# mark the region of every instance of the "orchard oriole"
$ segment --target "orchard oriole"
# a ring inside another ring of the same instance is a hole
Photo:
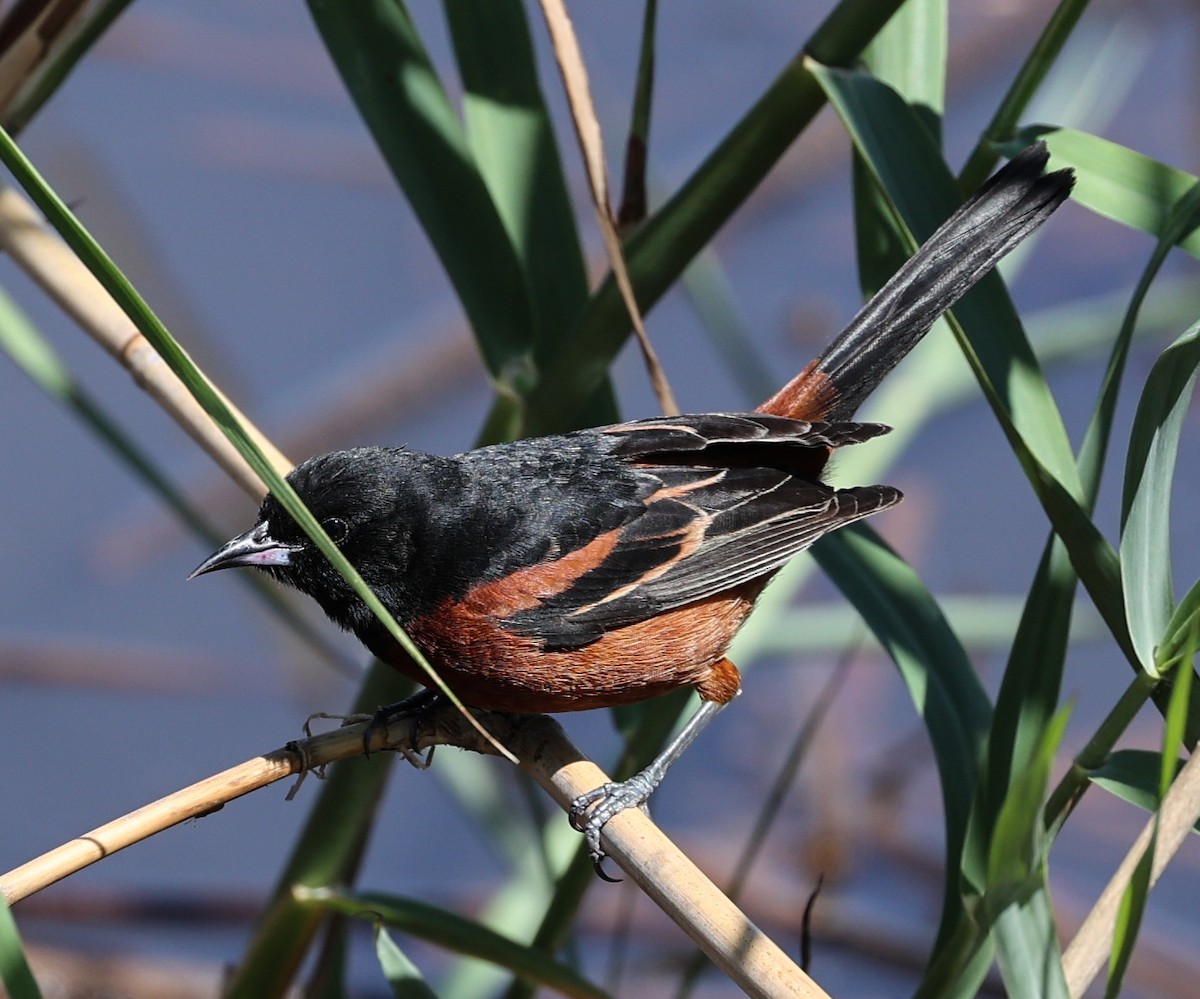
[[[1074,184],[1070,171],[1043,174],[1048,155],[1041,144],[1026,149],[959,209],[868,303],[829,348],[754,413],[672,416],[507,443],[446,458],[400,448],[363,447],[312,457],[291,471],[287,479],[362,576],[456,694],[468,705],[509,712],[558,712],[629,704],[690,684],[703,703],[676,740],[641,774],[576,799],[571,819],[584,832],[599,870],[601,828],[615,813],[646,801],[670,764],[741,687],[739,673],[724,652],[767,582],[782,565],[827,533],[900,502],[901,492],[885,484],[835,490],[820,479],[833,450],[886,433],[886,426],[849,421],[858,406],[940,315],[1061,204]],[[235,566],[254,566],[313,597],[334,622],[358,636],[372,653],[423,684],[425,677],[271,495],[266,497],[253,529],[232,540],[198,567],[193,575]]]

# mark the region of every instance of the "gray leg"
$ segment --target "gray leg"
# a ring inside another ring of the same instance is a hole
[[[609,820],[627,808],[643,806],[664,778],[667,771],[712,720],[729,702],[704,701],[676,736],[645,769],[623,782],[605,784],[576,798],[570,806],[569,815],[571,824],[585,835],[591,857],[598,875],[605,880],[612,881],[601,868],[605,855],[600,845],[600,833]]]

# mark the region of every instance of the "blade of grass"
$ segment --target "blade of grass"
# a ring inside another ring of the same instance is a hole
[[[874,76],[887,83],[901,95],[935,144],[941,147],[941,118],[944,106],[948,12],[945,0],[924,0],[906,3],[864,50],[863,63]],[[853,157],[854,214],[859,282],[865,300],[874,295],[909,256],[910,250],[898,233],[894,211],[880,185],[855,150]]]
[[[985,838],[1012,776],[1028,767],[1028,753],[1057,703],[1071,618],[1070,603],[1078,580],[1061,539],[1051,535],[1004,673],[989,752],[988,777],[974,826]],[[1112,424],[1129,349],[1147,294],[1177,236],[1167,233],[1159,241],[1125,309],[1101,386],[1100,394],[1079,451],[1078,460],[1086,510],[1092,510],[1100,484],[1111,435]],[[1068,775],[1075,783],[1071,790],[1062,782],[1055,791],[1054,802],[1076,801],[1085,787],[1080,770]],[[1133,714],[1126,712],[1110,718],[1104,729],[1112,739],[1124,731],[1117,718],[1131,719]],[[1102,747],[1093,739],[1088,752],[1107,752],[1112,742]],[[1065,816],[1065,812],[1049,823],[1054,834]],[[968,858],[964,870],[978,869],[978,862]],[[987,848],[985,842],[976,845],[976,858]],[[1148,689],[1139,686],[1136,694],[1144,696]]]
[[[886,197],[886,205],[900,222],[896,235],[912,252],[956,206],[959,197],[952,178],[917,114],[885,84],[864,74],[814,66],[816,74],[851,133],[859,153]],[[979,283],[954,310],[963,316],[967,339],[959,340],[996,410],[1009,425],[1010,436],[1031,435],[1042,456],[1079,488],[1074,461],[1063,424],[999,278],[993,274]],[[948,980],[965,973],[978,974],[983,968],[978,956],[985,940],[959,926],[965,912],[956,879],[948,878],[942,920],[931,961]],[[973,810],[960,798],[951,811],[949,790],[945,789],[949,869],[963,869],[976,893],[982,888],[981,860],[992,837],[991,829],[967,818]],[[1031,898],[1028,905],[1007,911],[996,941],[1003,951],[1024,940],[1044,938],[1048,902]],[[1058,626],[1063,642],[1069,625],[1073,581],[1068,580],[1053,602],[1038,606]],[[995,809],[1007,791],[982,790]],[[959,977],[955,988],[971,991],[971,983]],[[955,956],[949,949],[956,945],[969,949]],[[1035,728],[1031,738],[1039,744],[1043,733]],[[966,793],[974,795],[978,787],[973,780]],[[993,734],[999,722],[991,720]]]
[[[944,105],[948,43],[948,0],[909,0],[869,44],[864,52],[863,62],[876,77],[886,82],[904,97],[935,143],[941,145],[941,121]]]
[[[617,216],[617,227],[620,232],[626,232],[645,218],[648,210],[647,181],[647,166],[655,68],[655,36],[658,4],[656,0],[645,0],[638,63],[628,138],[626,144],[625,166],[621,201]]]
[[[197,536],[213,548],[223,542],[227,536],[210,523],[134,440],[111,419],[104,410],[73,378],[49,344],[12,300],[0,289],[0,346],[39,388],[71,410],[114,454],[117,458]],[[346,675],[358,678],[362,674],[358,664],[347,657],[304,617],[297,612],[268,580],[253,574],[242,574],[240,578],[271,611],[311,648]]]
[[[535,376],[533,349],[539,338],[537,316],[530,297],[527,278],[499,211],[477,166],[462,127],[404,4],[398,0],[310,0],[308,7],[329,52],[392,173],[400,184],[439,256],[474,331],[489,373],[499,391],[519,397]]]
[[[752,192],[825,103],[824,95],[803,60],[803,52],[812,52],[829,64],[850,64],[899,7],[902,0],[842,0],[778,77],[682,187],[631,236],[624,247],[629,276],[644,315]],[[525,433],[547,433],[560,429],[604,375],[629,333],[626,307],[611,276],[596,289],[572,330],[569,349],[549,363],[530,398]]]
[[[0,118],[0,123],[13,135],[19,134],[46,102],[59,88],[76,65],[91,49],[124,11],[131,0],[99,0],[86,11],[35,69],[9,101]],[[38,40],[44,46],[44,39]]]
[[[437,999],[436,995],[425,981],[417,966],[413,963],[388,934],[383,919],[378,919],[375,924],[374,932],[376,956],[395,999]]]
[[[1157,646],[1165,637],[1174,606],[1171,570],[1170,496],[1182,425],[1188,411],[1200,361],[1200,324],[1184,334],[1161,355],[1148,376],[1133,422],[1125,472],[1120,550],[1127,618],[1131,635],[1144,667],[1157,677]],[[1200,206],[1200,187],[1190,199]]]
[[[1063,48],[1088,5],[1089,0],[1061,0],[1019,70],[978,141],[959,176],[960,189],[967,193],[978,188],[994,168],[998,159],[997,144],[1010,138],[1048,72],[1053,68]]]
[[[679,412],[679,407],[644,326],[642,317],[633,289],[611,208],[601,132],[590,93],[587,72],[570,19],[562,0],[540,0],[566,93],[588,180],[593,205],[611,269],[634,330],[652,386],[664,414],[671,415]]]
[[[0,892],[0,982],[11,999],[41,999],[41,992],[29,967],[19,933],[9,905]]]
[[[1186,662],[1187,648],[1190,641],[1192,632],[1200,618],[1200,581],[1196,581],[1175,609],[1164,631],[1164,635],[1156,654],[1156,663],[1158,671],[1164,674]]]
[[[987,883],[982,902],[992,922],[998,958],[1008,995],[1066,997],[1067,991],[1057,939],[1057,932],[1046,880],[1046,839],[1041,819],[1050,773],[1071,712],[1064,709],[1054,716],[1044,728],[1037,748],[1030,756],[1030,767],[1015,777],[997,818],[988,857]]]
[[[1047,126],[1032,126],[1020,131],[1014,140],[999,147],[1007,153],[1038,140],[1045,141],[1051,153],[1051,166],[1058,167],[1068,166],[1075,170],[1078,179],[1073,198],[1096,213],[1127,226],[1157,236],[1168,230],[1179,202],[1197,184],[1197,177],[1113,142],[1075,129]],[[1179,247],[1194,257],[1200,257],[1200,232],[1191,229],[1190,234],[1178,240]]]
[[[527,279],[537,317],[535,351],[539,357],[558,347],[561,337],[588,297],[588,282],[585,262],[550,117],[537,75],[537,65],[524,7],[518,0],[453,0],[443,6],[464,91],[462,102],[466,141]]]
[[[1131,749],[1114,751],[1103,764],[1087,773],[1089,781],[1120,799],[1135,805],[1148,813],[1153,813],[1161,800],[1160,786],[1162,767],[1162,754],[1154,751]],[[1172,781],[1182,767],[1183,760],[1177,760],[1171,777]],[[1200,832],[1200,826],[1194,826],[1195,831]]]
[[[523,5],[517,0],[456,0],[443,5],[464,89],[463,108],[467,140],[527,278],[532,305],[538,320],[533,330],[535,359],[539,365],[562,349],[563,340],[588,297],[587,268],[545,98],[538,80],[536,58]],[[610,380],[605,378],[578,416],[580,426],[603,425],[617,421],[617,410]],[[488,436],[487,443],[513,437],[515,428]]]
[[[581,999],[604,999],[606,993],[590,983],[572,969],[527,946],[444,909],[411,898],[367,892],[351,893],[324,889],[306,890],[298,893],[300,900],[308,905],[361,918],[378,919],[388,926],[446,949],[496,964],[544,986]]]
[[[1130,343],[1148,291],[1159,271],[1168,251],[1193,222],[1194,210],[1185,202],[1180,202],[1180,210],[1175,211],[1162,233],[1127,307],[1105,376],[1100,398],[1080,450],[1080,470],[1089,496],[1093,503],[1100,479],[1117,401],[1118,391]],[[1147,697],[1155,694],[1155,669],[1144,672],[1147,681],[1135,680],[1060,781],[1050,799],[1046,813],[1046,823],[1053,837],[1086,789],[1089,772],[1104,761]],[[1163,638],[1163,649],[1167,649],[1171,639]],[[1172,634],[1169,625],[1165,633]],[[1164,661],[1171,658],[1168,651]]]
[[[1157,806],[1144,852],[1135,867],[1121,899],[1114,926],[1105,993],[1105,999],[1115,999],[1120,993],[1126,971],[1135,947],[1154,878],[1154,869],[1161,824],[1161,807],[1180,769],[1175,750],[1183,739],[1187,719],[1189,696],[1194,674],[1190,668],[1178,672],[1177,682],[1170,698],[1159,761],[1156,795]],[[1198,629],[1193,629],[1187,660],[1191,661],[1195,654]]]

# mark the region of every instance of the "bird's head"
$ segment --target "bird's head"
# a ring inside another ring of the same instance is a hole
[[[411,554],[410,490],[404,489],[414,454],[403,449],[371,447],[332,452],[307,459],[286,476],[288,481],[338,547],[385,603],[399,609],[394,588],[404,577]],[[313,597],[337,624],[354,630],[372,617],[358,597],[274,496],[269,494],[262,504],[253,527],[225,544],[196,568],[189,578],[226,568],[251,566],[267,571],[272,577]]]

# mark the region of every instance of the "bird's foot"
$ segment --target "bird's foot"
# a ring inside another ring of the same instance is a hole
[[[391,723],[400,719],[413,718],[417,720],[414,729],[419,727],[425,716],[437,706],[441,696],[437,691],[425,689],[401,701],[379,707],[372,715],[358,717],[368,721],[363,737],[363,754],[369,756],[372,742],[381,732],[385,733]],[[431,745],[424,755],[408,747],[395,747],[397,751],[412,765],[418,769],[427,769],[431,764],[435,747]]]
[[[584,834],[594,868],[598,876],[607,882],[616,883],[622,879],[610,877],[603,869],[603,861],[607,857],[600,844],[601,833],[606,824],[614,817],[629,808],[639,807],[645,810],[646,802],[663,778],[651,769],[647,769],[622,782],[607,783],[575,798],[569,807],[569,819],[573,828]]]

